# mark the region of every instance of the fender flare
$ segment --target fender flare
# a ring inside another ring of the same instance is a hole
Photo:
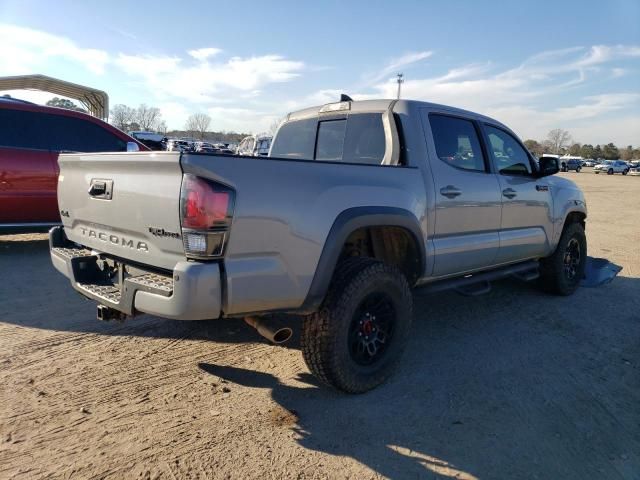
[[[418,247],[419,254],[420,276],[425,271],[426,253],[422,230],[416,216],[409,211],[401,208],[379,206],[381,207],[356,207],[345,210],[338,215],[331,228],[327,237],[312,281],[304,303],[299,309],[301,313],[310,313],[317,311],[327,292],[343,246],[349,235],[358,229],[365,227],[377,227],[390,226],[404,228],[410,233]]]

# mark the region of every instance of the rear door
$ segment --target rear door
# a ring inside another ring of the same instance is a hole
[[[533,160],[522,145],[512,134],[497,126],[483,124],[485,142],[500,184],[502,207],[502,215],[500,235],[500,248],[496,263],[513,262],[547,255],[549,250],[549,240],[553,235],[552,201],[549,184],[547,178],[535,178],[533,171]]]
[[[0,107],[0,224],[20,224],[53,223],[59,222],[59,218],[56,200],[56,154],[49,150],[48,133],[42,124],[42,115],[38,112]]]
[[[499,247],[499,233],[501,221],[501,203],[498,179],[490,170],[480,143],[478,127],[473,120],[444,113],[431,113],[425,109],[422,113],[423,127],[429,149],[429,158],[436,195],[436,205],[434,241],[435,259],[433,274],[439,276],[461,273],[489,266],[494,263]]]

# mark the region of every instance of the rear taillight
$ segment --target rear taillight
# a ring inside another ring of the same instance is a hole
[[[227,186],[189,174],[184,174],[181,190],[180,208],[183,242],[186,254],[190,258],[205,259],[219,257],[223,255],[225,244],[232,218],[235,199],[235,192]]]

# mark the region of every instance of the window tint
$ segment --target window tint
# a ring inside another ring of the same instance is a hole
[[[437,115],[431,114],[429,118],[437,155],[444,162],[454,167],[467,170],[480,171],[485,171],[485,164],[479,140],[474,125],[471,121],[442,115]]]
[[[315,158],[316,160],[333,161],[342,161],[343,148],[346,126],[346,120],[319,121]]]
[[[489,147],[495,167],[499,173],[506,174],[531,174],[532,172],[529,157],[524,149],[513,136],[504,131],[494,127],[486,126],[485,127],[489,141]]]
[[[119,138],[105,129],[89,121],[78,118],[47,114],[45,115],[49,133],[51,137],[51,148],[55,151],[99,152],[108,151],[126,151],[126,141]]]
[[[0,109],[0,144],[22,148],[33,148],[57,151],[97,152],[108,151],[126,151],[126,142],[93,122],[77,118],[43,113],[4,109]]]
[[[347,123],[347,129],[342,160],[346,162],[372,164],[381,164],[385,154],[385,145],[386,147],[385,134],[381,114],[358,114],[349,116]]]
[[[308,119],[285,123],[278,131],[273,143],[271,150],[271,156],[276,157],[299,159],[305,159],[309,160],[313,159],[316,133],[317,119]]]
[[[49,149],[45,127],[42,122],[42,117],[39,113],[18,110],[6,109],[2,108],[0,111],[0,146],[19,148],[23,148],[47,150]]]

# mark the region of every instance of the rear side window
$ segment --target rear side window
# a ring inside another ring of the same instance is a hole
[[[278,131],[271,148],[271,156],[276,157],[295,159],[305,159],[309,160],[313,159],[317,123],[317,119],[308,119],[285,123]]]
[[[342,160],[346,162],[369,164],[381,164],[385,155],[386,143],[386,139],[381,114],[355,114],[348,117],[346,137],[345,139]]]
[[[500,129],[486,125],[485,127],[489,143],[489,149],[493,158],[494,165],[497,171],[502,174],[519,175],[527,175],[532,173],[529,157],[524,149],[515,138],[508,133]]]
[[[49,144],[45,127],[42,121],[42,115],[34,112],[18,110],[6,109],[2,108],[0,111],[0,146],[18,148],[49,150]]]
[[[430,114],[429,118],[437,155],[444,162],[456,168],[468,170],[485,172],[485,163],[477,133],[474,124],[468,120],[444,115]]]

